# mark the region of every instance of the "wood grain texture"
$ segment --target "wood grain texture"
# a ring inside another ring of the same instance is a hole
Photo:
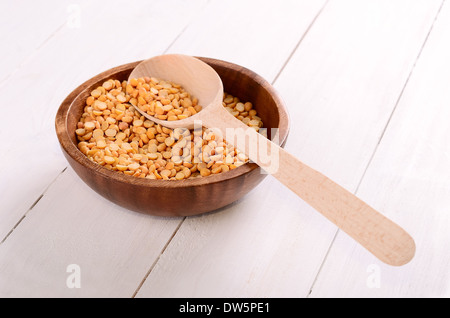
[[[137,78],[151,77],[162,78],[180,84],[198,99],[203,108],[200,112],[183,120],[169,121],[157,119],[140,109],[136,108],[143,116],[156,123],[173,129],[178,128],[194,129],[196,121],[205,127],[219,131],[221,136],[230,144],[242,151],[255,163],[291,190],[384,262],[398,266],[403,265],[410,261],[416,251],[414,241],[407,232],[348,191],[341,187],[330,179],[304,164],[300,160],[231,115],[222,105],[224,91],[221,79],[211,66],[201,60],[191,56],[176,54],[167,54],[154,57],[143,61],[136,65],[128,78],[130,81]],[[204,195],[212,204],[216,198],[209,196],[209,189]],[[240,81],[238,86],[247,88],[251,85]],[[201,193],[193,200],[197,202],[202,201]],[[256,94],[260,95],[261,88],[256,85]],[[283,117],[287,119],[287,113],[283,116],[277,114],[277,118]],[[153,198],[149,203],[154,202],[157,198]],[[159,191],[164,195],[165,189]],[[79,108],[85,107],[83,102]],[[63,148],[68,147],[63,142]],[[75,128],[75,121],[71,130]]]
[[[56,179],[53,185],[33,209],[0,247],[0,297],[132,297],[151,265],[161,252],[180,222],[179,218],[163,218],[134,213],[111,203],[94,192],[80,180],[71,168]],[[67,281],[71,275],[70,267],[71,263],[80,267],[80,288],[71,288]],[[79,204],[66,204],[72,201]]]
[[[72,3],[70,1],[50,0],[44,0],[39,2],[28,0],[22,0],[15,6],[5,2],[0,3],[0,19],[2,22],[2,27],[0,31],[0,40],[3,46],[8,49],[2,55],[0,62],[0,86],[26,63],[50,38],[62,28],[66,27],[71,28],[78,27],[81,12],[89,8],[89,1],[82,0]],[[46,10],[46,14],[38,14],[43,8],[52,8],[52,10]],[[39,29],[39,32],[31,32],[29,31]]]
[[[414,257],[415,249],[414,239],[400,226],[376,210],[365,202],[324,175],[306,165],[285,151],[280,148],[280,169],[273,175],[306,202],[329,220],[354,239],[384,263],[395,266],[401,266],[406,264]]]
[[[123,6],[103,7],[99,11],[93,10],[84,14],[93,15],[83,19],[84,23],[82,29],[77,32],[63,29],[42,47],[34,59],[29,61],[27,72],[14,75],[26,80],[30,88],[35,88],[34,95],[41,96],[42,101],[34,109],[39,109],[31,118],[37,118],[39,124],[31,127],[42,127],[44,131],[40,134],[42,142],[25,143],[22,147],[18,148],[14,158],[20,158],[31,149],[42,152],[40,158],[42,163],[47,165],[46,173],[51,173],[50,169],[56,169],[52,177],[30,176],[31,171],[37,172],[42,171],[31,165],[23,170],[16,169],[2,170],[2,176],[8,175],[12,181],[20,175],[27,176],[33,181],[29,184],[20,186],[20,191],[14,183],[3,189],[7,200],[2,201],[4,205],[1,211],[7,211],[2,220],[8,217],[12,222],[0,222],[6,235],[20,219],[24,213],[42,193],[42,189],[49,184],[60,171],[56,170],[59,161],[61,169],[65,168],[66,160],[62,157],[56,138],[52,144],[47,141],[54,139],[54,114],[59,104],[71,90],[86,79],[103,70],[121,63],[163,53],[174,39],[173,35],[180,34],[181,28],[175,34],[176,28],[191,20],[196,10],[201,16],[202,12],[199,7],[204,1],[186,3],[182,1],[173,6],[172,17],[176,23],[171,22],[163,33],[152,26],[163,23],[165,17],[158,15],[149,20],[136,18],[136,14],[146,15],[146,10],[153,14],[157,14],[158,10],[154,7],[155,3],[161,6],[166,5],[167,1],[149,3],[149,9],[135,10],[125,18],[140,24],[145,30],[145,41],[144,45],[141,38],[129,38],[129,45],[119,46],[119,50],[113,55],[92,55],[93,50],[99,50],[105,44],[116,47],[117,36],[112,34],[99,43],[96,37],[86,36],[86,31],[91,35],[93,30],[100,32],[110,28],[106,22],[120,17]],[[63,196],[50,191],[52,186],[43,195],[55,200],[66,199],[66,204],[75,210],[79,209],[84,210],[89,203],[82,200],[72,199],[71,191],[77,191],[75,187],[69,188]],[[35,265],[43,261],[32,250],[24,249],[17,253],[26,258],[31,265],[28,269],[31,273]],[[35,74],[40,78],[48,74],[52,74],[56,80],[38,88],[32,85],[30,74]],[[34,219],[35,229],[45,227],[49,233],[57,233],[61,225],[50,220],[42,225],[38,219]],[[61,47],[72,54],[68,57],[71,61],[62,63],[53,57],[54,52],[62,52]],[[93,214],[86,215],[93,224],[109,222],[110,217],[100,218]],[[313,17],[316,12],[314,3],[309,10],[303,10],[301,14],[305,17]],[[132,270],[132,267],[124,268],[114,262],[107,265],[116,267],[118,272]],[[9,169],[16,161],[18,166],[22,162],[11,157],[3,157],[10,162]],[[29,140],[25,137],[32,133],[27,131],[22,135],[17,135],[18,140]],[[78,233],[76,228],[66,227],[69,235]],[[14,285],[4,284],[4,290],[16,290]],[[40,67],[48,64],[52,67],[44,73]],[[123,25],[133,28],[137,24],[130,22]],[[50,151],[57,160],[53,160],[46,155]],[[24,277],[22,281],[24,286],[31,281]],[[113,204],[109,203],[101,209],[110,209]],[[86,46],[75,46],[74,43],[86,43]],[[53,287],[40,284],[40,288],[44,289]],[[287,56],[279,56],[278,64]],[[73,74],[74,64],[77,65],[77,72]],[[29,214],[41,204],[39,201]],[[103,234],[116,237],[117,233]],[[17,200],[17,193],[20,193],[21,201]],[[272,52],[276,52],[279,48],[272,47]],[[42,276],[50,275],[52,271],[48,271]],[[123,28],[122,32],[127,33],[129,29]],[[143,3],[139,2],[135,5],[142,7]],[[69,77],[63,75],[69,73],[74,75]],[[270,56],[269,52],[265,50],[266,57]],[[30,191],[31,186],[35,187],[35,191]],[[242,31],[242,26],[234,25]],[[99,290],[108,286],[103,286],[98,286]],[[253,54],[259,51],[256,46]],[[49,63],[57,62],[54,67]],[[9,236],[5,244],[13,236]],[[45,262],[53,262],[47,258]],[[66,209],[59,212],[64,214]],[[13,110],[12,115],[17,116]],[[16,246],[21,246],[19,241]],[[284,22],[280,18],[279,23]],[[20,222],[16,230],[21,226]],[[155,223],[159,224],[158,218]],[[134,218],[133,214],[129,217]],[[77,181],[82,184],[81,180]]]
[[[448,267],[450,260],[448,251],[450,219],[448,214],[450,203],[450,171],[449,166],[450,132],[448,123],[450,116],[450,87],[447,79],[450,71],[450,63],[448,58],[450,51],[447,41],[450,35],[450,4],[445,2],[433,27],[381,142],[358,190],[358,194],[376,207],[384,210],[388,216],[402,223],[415,238],[417,245],[417,251],[415,259],[401,270],[387,266],[374,260],[355,248],[344,235],[338,234],[335,242],[313,289],[311,297],[450,297],[450,279]],[[349,253],[350,257],[342,257],[342,253]]]
[[[285,101],[293,121],[289,140],[285,148],[310,166],[327,175],[350,191],[355,191],[380,136],[437,13],[441,2],[429,2],[385,1],[368,4],[357,1],[329,1],[276,81],[275,86]],[[219,213],[185,220],[137,295],[141,297],[174,296],[248,296],[303,297],[307,296],[336,233],[337,228],[275,181],[268,178],[246,200]],[[361,247],[362,253],[370,254]]]
[[[47,39],[36,47],[27,47],[21,32],[33,28],[23,19],[27,14],[20,10],[4,11],[24,13],[11,19],[18,28],[4,28],[13,35],[19,27],[18,38],[14,40],[30,53],[0,86],[6,118],[0,129],[0,234],[7,239],[0,244],[0,295],[86,297],[107,296],[131,297],[203,297],[448,296],[447,56],[448,2],[438,15],[438,20],[384,135],[382,134],[442,2],[441,0],[330,1],[301,0],[278,3],[272,1],[134,1],[112,0],[108,4],[90,2],[90,8],[81,12],[81,28],[63,26],[56,32],[40,37]],[[404,267],[389,269],[270,176],[243,199],[207,215],[170,219],[143,215],[118,207],[89,189],[67,165],[54,134],[54,119],[59,103],[82,82],[106,69],[166,52],[221,58],[242,65],[262,75],[267,81],[274,82],[294,120],[286,148],[308,164],[353,192],[403,226],[415,237],[418,248],[415,260]],[[66,284],[68,264],[81,264],[81,289],[69,289]],[[55,20],[41,19],[40,30],[50,30]],[[55,12],[63,12],[68,2],[59,1]],[[381,139],[380,147],[370,163],[370,159]],[[30,97],[23,99],[23,86]],[[115,49],[107,55],[104,46]],[[169,6],[171,15],[162,14]],[[121,28],[113,28],[119,20]]]
[[[199,56],[211,57],[224,60],[238,64],[254,71],[267,79],[274,79],[301,40],[305,32],[325,4],[326,0],[286,0],[276,4],[270,1],[250,0],[243,1],[235,0],[222,1],[218,0],[211,0],[201,13],[193,18],[189,25],[169,49],[167,53],[178,53]]]
[[[61,152],[54,128],[54,119],[59,106],[66,96],[84,81],[103,71],[113,67],[162,53],[166,50],[191,20],[191,16],[206,6],[206,0],[197,0],[188,2],[175,0],[163,1],[128,2],[121,0],[112,0],[106,7],[103,3],[92,4],[87,8],[81,7],[80,17],[81,21],[80,28],[72,28],[66,24],[50,37],[0,88],[0,92],[4,95],[3,105],[16,105],[16,107],[8,107],[8,117],[13,118],[21,118],[21,128],[17,129],[16,123],[12,120],[6,121],[0,130],[0,140],[7,151],[0,154],[1,165],[0,170],[1,177],[0,188],[3,196],[0,202],[0,235],[2,239],[6,236],[67,165],[67,162]],[[166,25],[163,33],[157,28],[163,24],[166,18],[157,13],[167,9],[167,5],[172,7],[171,15],[173,21]],[[128,37],[126,46],[120,37],[133,33],[134,27],[142,30],[141,37]],[[59,7],[41,7],[64,13],[67,3],[58,0]],[[22,87],[27,87],[27,93],[34,99],[17,99],[22,93]],[[117,21],[121,21],[120,31],[111,32],[111,25],[115,25]],[[105,47],[114,48],[114,54],[104,54]],[[30,154],[34,154],[33,159],[25,164],[25,160]],[[97,36],[92,36],[93,32],[102,35],[100,42]],[[127,7],[127,15],[123,15],[123,7]],[[14,180],[28,180],[19,184]],[[10,137],[14,130],[14,138]],[[24,111],[29,115],[24,117]],[[47,23],[54,23],[47,19]]]

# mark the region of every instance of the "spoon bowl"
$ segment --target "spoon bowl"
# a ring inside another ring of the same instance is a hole
[[[222,81],[216,71],[209,65],[194,57],[180,54],[167,54],[153,57],[142,62],[130,73],[128,80],[140,78],[148,76],[168,81],[182,85],[186,91],[199,100],[199,104],[203,106],[202,114],[198,113],[185,119],[174,121],[168,121],[159,119],[149,115],[138,107],[136,108],[144,117],[164,126],[170,128],[181,128],[194,129],[194,121],[199,119],[205,115],[205,107],[211,107],[215,108],[207,110],[215,112],[218,108],[222,106],[222,100],[224,91]]]

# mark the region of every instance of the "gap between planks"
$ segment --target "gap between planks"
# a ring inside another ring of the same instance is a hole
[[[271,81],[271,85],[274,85],[277,80],[291,59],[314,24],[330,0],[326,0],[323,5],[314,17],[301,37],[287,58],[273,80]],[[187,217],[184,217],[180,222],[163,248],[158,256],[152,264],[147,273],[143,279],[138,286],[135,292],[133,293],[132,298],[135,298],[136,296],[158,262],[183,224]],[[179,39],[189,26],[190,23],[188,23],[185,28],[183,28],[179,34],[166,49],[163,54],[167,53],[176,41]]]
[[[133,294],[131,298],[135,298],[137,294],[140,290],[143,285],[150,274],[169,245],[172,241],[181,226],[187,217],[183,217],[183,218],[179,223],[175,229],[171,236],[166,243],[157,257],[152,264],[142,280],[141,281]]]
[[[45,194],[48,190],[56,181],[67,169],[67,167],[65,167],[48,185],[44,190],[32,204],[18,221],[13,227],[5,236],[0,242],[0,245],[4,243],[7,239],[20,224],[25,218],[29,212],[33,209],[44,196]]]
[[[0,88],[18,71],[39,52],[39,50],[43,47],[63,29],[66,24],[66,21],[60,25],[34,50],[12,71],[7,76],[4,80],[0,81]],[[57,174],[55,178],[45,187],[43,191],[31,205],[17,222],[0,242],[1,246],[20,224],[28,214],[39,202],[44,196],[48,190],[56,181],[67,170],[68,166],[66,166],[61,172]],[[152,271],[181,226],[186,218],[185,216],[179,223],[157,257],[152,264],[133,294],[132,299],[136,296],[145,281]],[[166,54],[177,40],[182,36],[185,31],[190,25],[194,19],[194,17],[192,17],[175,37],[171,43],[164,49],[162,54]],[[202,10],[211,2],[208,0],[206,4],[202,9]]]
[[[0,89],[6,83],[31,60],[39,53],[40,49],[44,47],[48,43],[62,30],[63,30],[67,23],[66,19],[65,21],[55,28],[44,40],[21,61],[14,69],[7,74],[6,78],[0,81]],[[14,225],[8,233],[4,237],[0,242],[0,245],[5,242],[12,233],[20,224],[24,220],[27,215],[39,202],[43,198],[45,194],[48,190],[63,173],[67,170],[68,166],[67,166],[59,172],[52,181],[49,182],[42,192]],[[166,53],[184,32],[195,18],[195,16],[190,19],[177,35],[176,35],[171,43],[164,49],[162,54]],[[204,6],[200,9],[202,10],[211,2],[208,0]],[[85,7],[83,4],[83,8],[89,7],[89,4]],[[180,227],[178,225],[177,229]]]
[[[378,142],[374,149],[370,158],[354,192],[357,193],[360,186],[376,152],[381,141],[394,113],[412,74],[415,66],[425,46],[434,24],[440,12],[445,0],[443,0],[440,6],[422,45],[404,84],[388,119],[381,134]],[[315,16],[282,66],[272,82],[272,86],[274,84],[287,65],[318,18],[329,1],[327,0]],[[131,297],[134,298],[140,290],[146,279],[147,279],[173,239],[183,223],[187,219],[184,217],[179,223],[169,239],[161,250],[161,251],[150,267],[146,274]],[[45,188],[43,192],[35,201],[0,243],[1,245],[17,227],[26,216],[35,206],[57,179],[66,171],[67,167],[59,173],[49,185]],[[43,46],[65,25],[63,24],[57,29],[29,56],[13,71],[8,76],[5,80],[0,83],[0,88],[6,80],[10,77]],[[311,294],[317,279],[332,247],[339,231],[339,228],[335,233],[335,234],[324,257],[310,288],[307,297]],[[189,26],[190,22],[189,22],[174,39],[164,51],[165,54],[180,37]]]
[[[409,73],[404,83],[390,115],[380,135],[378,142],[375,147],[360,179],[354,192],[357,196],[361,184],[375,156],[387,129],[395,112],[400,101],[412,75],[419,59],[431,33],[433,29],[435,23],[438,17],[445,2],[445,0],[442,0],[432,23],[422,44],[416,57]],[[334,243],[340,231],[339,227],[335,233],[331,241],[327,251],[320,265],[316,275],[306,296],[306,298],[309,298],[326,261]]]
[[[372,152],[372,156],[370,157],[354,192],[357,193],[360,185],[365,176],[367,169],[371,165],[372,159],[377,151],[379,145],[384,136],[384,134],[396,109],[397,105],[402,97],[403,91],[408,83],[410,77],[424,47],[434,24],[434,22],[438,16],[443,4],[443,1],[440,7],[436,14],[434,19],[430,26],[427,34],[411,67],[407,77],[401,89],[395,104],[388,119],[387,119],[382,132],[380,135],[379,139]],[[175,229],[170,238],[165,244],[158,256],[153,262],[144,278],[139,285],[133,295],[134,298],[140,290],[147,277],[151,274],[159,260],[164,253],[186,218],[183,218]],[[297,44],[277,74],[272,84],[276,81],[293,55],[312,26],[312,23],[301,37]],[[316,280],[322,269],[322,267],[326,260],[339,231],[338,229],[334,235],[332,240],[319,268],[314,280],[311,285],[308,296],[311,292],[315,284]],[[170,48],[187,28],[186,26],[164,52],[168,51]],[[313,21],[317,19],[319,15],[316,15]],[[325,6],[319,11],[321,12]]]
[[[63,23],[50,34],[42,43],[18,64],[13,70],[8,73],[4,79],[0,81],[0,90],[17,72],[35,56],[40,49],[42,47],[48,42],[61,30],[62,30],[66,23]]]
[[[305,32],[304,32],[272,81],[271,83],[273,86],[282,73],[289,62],[294,55],[320,15],[329,2],[330,1],[326,0],[323,5],[314,17],[308,26]],[[179,223],[157,257],[149,268],[146,274],[140,282],[132,296],[133,299],[139,292],[141,288],[168,247],[186,219],[185,216]],[[20,224],[24,220],[27,215],[38,203],[43,197],[47,191],[60,176],[67,170],[67,165],[49,184],[15,225],[11,230],[3,239],[0,243],[1,245]],[[38,48],[29,55],[23,62],[19,64],[17,68],[9,74],[7,78],[0,83],[0,87],[18,70],[29,60],[35,55],[37,51],[49,41],[64,27],[65,23],[61,25],[40,44]],[[176,41],[181,37],[192,21],[191,19],[186,25],[168,46],[163,52],[163,54],[168,52]],[[329,251],[328,250],[311,287],[311,290],[323,264],[325,261]],[[332,241],[329,249],[330,249],[338,232],[337,231]],[[207,4],[211,3],[209,0]],[[376,148],[374,152],[375,154]]]
[[[311,29],[315,22],[321,14],[324,9],[327,5],[329,1],[330,0],[326,0],[322,7],[320,9],[314,17],[303,34],[300,38],[298,42],[282,66],[271,83],[273,86],[289,62],[296,52],[302,42]]]

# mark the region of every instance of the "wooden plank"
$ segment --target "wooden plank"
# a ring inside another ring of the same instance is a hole
[[[78,27],[78,21],[80,21],[80,13],[89,7],[89,2],[84,0],[76,3],[72,3],[68,1],[54,0],[35,1],[27,0],[19,0],[12,4],[5,1],[0,3],[0,19],[2,26],[0,29],[0,41],[5,49],[0,60],[0,85],[28,59],[59,29],[65,26],[70,27]],[[46,14],[41,14],[44,9]]]
[[[296,46],[306,30],[326,1],[285,0],[282,4],[275,4],[269,1],[251,0],[241,1],[235,0],[227,1],[211,1],[200,18],[194,18],[192,22],[182,35],[170,48],[170,53],[177,53],[216,58],[239,64],[256,72],[265,78],[270,80],[274,79]]]
[[[387,266],[378,262],[372,257],[359,249],[343,235],[339,233],[314,286],[311,297],[450,297],[450,279],[448,267],[450,256],[448,252],[450,220],[449,216],[450,196],[450,171],[449,166],[450,150],[450,129],[448,124],[450,116],[450,89],[448,78],[450,71],[450,48],[447,40],[450,36],[450,5],[446,1],[441,10],[381,142],[358,190],[358,194],[376,207],[385,211],[386,215],[404,225],[415,239],[417,248],[415,258],[407,265],[399,268]]]
[[[91,190],[88,186],[81,182],[73,170],[69,169],[60,175],[39,202],[25,217],[20,224],[0,247],[0,297],[131,297],[152,264],[161,252],[180,222],[180,218],[163,218],[134,213],[112,204]],[[76,279],[71,280],[75,266],[79,266],[79,288],[75,287]]]
[[[60,103],[75,87],[91,77],[111,67],[163,53],[191,20],[191,16],[203,8],[207,1],[201,0],[188,3],[184,1],[129,2],[117,0],[106,6],[98,2],[97,6],[81,12],[81,23],[80,28],[63,27],[19,70],[0,89],[0,93],[5,97],[2,102],[7,107],[7,119],[0,130],[0,139],[5,150],[0,155],[0,173],[2,177],[0,187],[3,197],[0,203],[0,241],[8,233],[46,188],[68,164],[61,153],[54,129],[54,119]],[[159,13],[172,7],[171,16],[174,20],[161,30],[160,26],[165,24],[166,16]],[[115,22],[121,20],[120,28],[112,28]],[[122,15],[125,4],[130,13]],[[22,93],[25,86],[27,90],[26,96]],[[20,183],[16,180],[29,180]]]
[[[134,2],[116,1],[107,6],[99,3],[96,8],[82,13],[82,23],[80,28],[62,28],[23,65],[0,90],[5,97],[3,105],[15,105],[7,108],[7,120],[0,131],[0,139],[4,148],[0,158],[0,166],[2,199],[0,203],[0,234],[3,241],[0,246],[0,266],[5,274],[0,277],[0,294],[7,296],[96,296],[101,295],[131,297],[142,279],[178,226],[180,219],[169,220],[147,217],[121,209],[97,195],[75,176],[70,168],[55,180],[67,164],[61,153],[54,131],[54,119],[59,104],[77,85],[98,73],[119,64],[141,59],[164,52],[197,12],[207,3],[202,0],[189,2],[173,0],[153,2]],[[78,264],[82,271],[83,287],[75,291],[67,287],[66,280],[69,274],[65,270],[69,264]],[[161,29],[168,16],[159,14],[171,7],[171,23]],[[23,98],[23,87],[27,87],[27,97]],[[123,16],[124,5],[130,12]],[[120,28],[111,28],[120,20]]]
[[[330,1],[316,21],[275,83],[288,105],[292,120],[291,133],[286,148],[308,164],[324,173],[351,191],[355,190],[411,69],[440,5],[440,1],[379,1],[370,3],[357,1]],[[212,214],[186,219],[138,292],[137,297],[207,297],[211,296],[232,297],[303,297],[307,295],[337,229],[300,200],[270,178],[240,202]],[[259,60],[260,65],[253,64],[253,68],[261,69],[270,64],[267,58],[258,57],[264,50],[256,52],[241,51]],[[190,45],[192,39],[180,37],[179,47]],[[200,47],[189,52],[202,51]]]
[[[106,222],[111,222],[111,226],[118,226],[123,220],[113,219],[106,213],[82,214],[82,217],[88,219],[83,221],[77,221],[78,216],[63,216],[67,213],[74,214],[92,204],[96,204],[98,196],[88,197],[84,203],[76,193],[83,184],[78,179],[72,181],[78,186],[64,186],[67,180],[60,177],[47,191],[44,196],[0,247],[5,250],[2,259],[2,265],[4,270],[8,275],[21,281],[18,287],[12,284],[15,279],[4,278],[3,290],[11,294],[18,294],[35,295],[41,289],[40,294],[57,295],[66,295],[71,292],[65,286],[53,287],[44,283],[45,279],[55,280],[59,282],[68,274],[45,269],[41,270],[34,268],[39,264],[48,263],[47,268],[60,268],[62,264],[71,263],[80,264],[81,269],[97,272],[98,268],[111,267],[108,271],[112,280],[122,271],[127,278],[138,287],[134,274],[135,266],[133,268],[121,266],[119,261],[111,263],[104,253],[101,258],[93,258],[99,264],[97,268],[93,268],[94,262],[90,259],[93,253],[87,243],[85,243],[82,237],[77,236],[78,229],[65,223],[77,224],[81,222],[89,222],[93,228],[101,227]],[[24,247],[30,242],[23,236],[38,237],[36,231],[47,233],[51,236],[60,233],[59,227],[64,227],[64,234],[68,236],[75,235],[73,242],[60,244],[52,254],[45,252],[48,248],[48,243],[38,240],[28,247]],[[95,288],[102,289],[98,293],[112,295],[129,293],[131,289],[127,287],[124,291],[117,291],[118,285],[112,282],[111,287],[107,287],[106,278],[102,275],[102,280],[94,280],[86,289],[82,287],[77,293],[77,296],[83,295],[92,296]],[[54,206],[49,207],[52,211],[56,209],[62,215],[53,222],[51,218],[42,219],[37,217],[29,218],[29,216],[37,215],[43,205],[46,210],[46,202],[53,200],[58,203],[72,207],[66,211]],[[163,239],[168,240],[167,234],[178,225],[179,221],[166,226],[166,222],[161,222],[157,219],[152,219],[156,228],[161,227],[163,232],[161,241],[157,240],[155,244],[161,249]],[[89,76],[85,72],[85,67],[79,66],[80,71],[85,75],[75,75],[70,79],[61,78],[62,83],[55,83],[58,87],[66,88],[78,78]],[[79,243],[82,248],[76,253],[78,261],[71,261],[70,255],[61,251],[68,246],[75,246]],[[139,268],[145,263],[148,270],[152,265],[147,255],[141,255],[140,261],[133,259],[136,264],[137,271],[143,279],[144,276]],[[15,260],[20,263],[22,259],[27,259],[27,266],[19,273],[14,271]],[[118,232],[102,233],[106,239],[113,236],[116,242],[121,235],[128,235],[128,233]],[[46,45],[50,51],[60,45],[62,40],[55,37],[55,41],[51,41]],[[115,212],[112,204],[106,202],[98,210],[112,209],[111,213]],[[316,6],[314,10],[307,11],[311,21],[320,6]],[[28,283],[39,286],[29,292],[24,291]],[[135,222],[140,222],[141,218],[131,213],[127,216]],[[112,57],[108,62],[125,57],[124,52],[118,57]],[[146,241],[146,233],[134,233]],[[47,127],[46,119],[36,116],[44,122],[42,126]],[[81,65],[85,63],[89,65],[96,64],[92,62],[80,61]],[[80,51],[88,53],[92,51],[88,47]],[[64,192],[54,190],[55,186],[63,188]],[[29,278],[31,272],[36,272],[36,278]],[[65,67],[66,71],[73,70],[73,65]],[[130,256],[126,252],[123,256],[125,261]],[[72,172],[69,168],[62,176]],[[139,241],[138,237],[133,236],[135,243]],[[308,22],[301,22],[306,29]],[[61,193],[65,193],[65,199],[61,198]],[[270,52],[266,52],[266,57],[270,57]],[[51,278],[46,278],[47,275],[55,275]],[[159,35],[164,39],[168,35]],[[72,54],[78,54],[78,48]],[[123,249],[121,244],[117,249]],[[59,255],[57,261],[54,255]],[[295,38],[292,43],[299,40]],[[150,250],[150,255],[155,256]],[[259,51],[255,48],[255,53]],[[83,260],[84,256],[88,259]]]

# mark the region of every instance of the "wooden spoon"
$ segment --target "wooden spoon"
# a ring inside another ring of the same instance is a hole
[[[216,72],[207,64],[193,57],[184,55],[175,54],[157,56],[141,62],[130,74],[129,79],[148,76],[166,80],[180,84],[193,96],[198,98],[199,104],[203,106],[203,110],[188,118],[176,121],[161,120],[153,117],[136,107],[141,114],[154,122],[170,128],[182,128],[193,129],[196,123],[215,130],[223,135],[225,140],[247,155],[254,162],[277,179],[310,205],[358,242],[374,255],[387,264],[398,266],[408,263],[413,257],[415,253],[415,243],[411,236],[399,226],[375,210],[351,193],[322,174],[306,165],[279,146],[243,123],[228,112],[222,105],[223,93],[222,81]]]

